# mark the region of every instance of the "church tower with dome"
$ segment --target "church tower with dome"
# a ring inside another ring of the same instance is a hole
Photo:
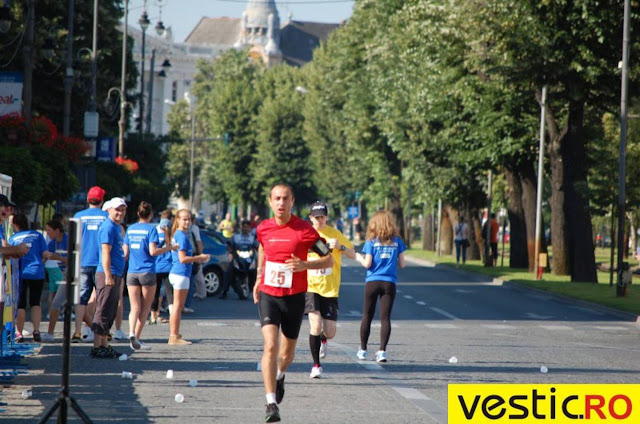
[[[263,0],[250,0],[241,18],[241,28],[238,41],[234,45],[235,48],[243,48],[250,46],[249,55],[255,59],[262,59],[267,66],[272,66],[283,62],[283,56],[279,46],[280,40],[280,21],[277,9],[274,0],[270,0],[267,2]]]

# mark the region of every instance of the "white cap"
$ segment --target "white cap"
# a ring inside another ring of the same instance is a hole
[[[118,197],[114,197],[103,204],[102,209],[103,211],[107,211],[112,208],[117,208],[121,206],[126,206],[126,203],[124,199]]]

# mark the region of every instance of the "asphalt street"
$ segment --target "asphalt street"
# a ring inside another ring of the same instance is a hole
[[[452,383],[637,383],[640,366],[639,330],[635,322],[594,308],[568,302],[543,294],[516,290],[477,276],[445,267],[429,267],[411,263],[402,271],[392,315],[392,331],[387,364],[356,360],[365,271],[350,260],[343,268],[338,335],[330,342],[322,379],[308,379],[312,364],[308,346],[308,322],[303,323],[295,360],[287,373],[285,398],[279,409],[284,423],[447,423],[447,384]],[[212,298],[194,304],[197,313],[183,316],[182,335],[195,343],[187,347],[167,346],[168,325],[146,326],[143,339],[153,347],[152,351],[132,353],[127,343],[116,343],[113,347],[131,355],[127,361],[88,358],[90,345],[72,345],[71,394],[95,423],[263,423],[265,401],[259,365],[262,347],[256,307],[249,301],[239,301],[232,293],[226,301]],[[13,423],[34,423],[55,401],[60,384],[62,324],[58,324],[57,343],[43,344],[37,354],[27,358],[28,371],[2,390],[2,401],[8,403],[0,419]],[[369,357],[373,357],[379,341],[379,321],[375,318],[369,343]],[[132,372],[133,379],[122,379],[122,371]],[[33,396],[23,400],[22,391],[32,390]],[[184,395],[184,403],[174,401],[177,393]],[[174,370],[174,379],[166,379],[168,369]],[[189,386],[189,380],[197,380],[197,387]],[[547,374],[540,371],[541,365],[548,368]],[[71,411],[72,422],[79,422]]]

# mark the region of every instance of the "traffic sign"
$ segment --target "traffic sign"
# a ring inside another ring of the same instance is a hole
[[[348,218],[353,219],[353,218],[357,218],[359,215],[359,207],[357,206],[349,206],[347,211],[348,213]]]

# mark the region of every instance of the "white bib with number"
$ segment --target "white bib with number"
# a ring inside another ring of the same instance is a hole
[[[332,268],[326,268],[322,269],[311,269],[307,270],[308,276],[317,276],[321,277],[324,276],[328,276],[332,274]]]
[[[269,286],[281,288],[291,288],[292,286],[293,274],[292,270],[286,268],[286,264],[282,263],[278,263],[266,261],[265,274],[265,279],[264,284]]]

